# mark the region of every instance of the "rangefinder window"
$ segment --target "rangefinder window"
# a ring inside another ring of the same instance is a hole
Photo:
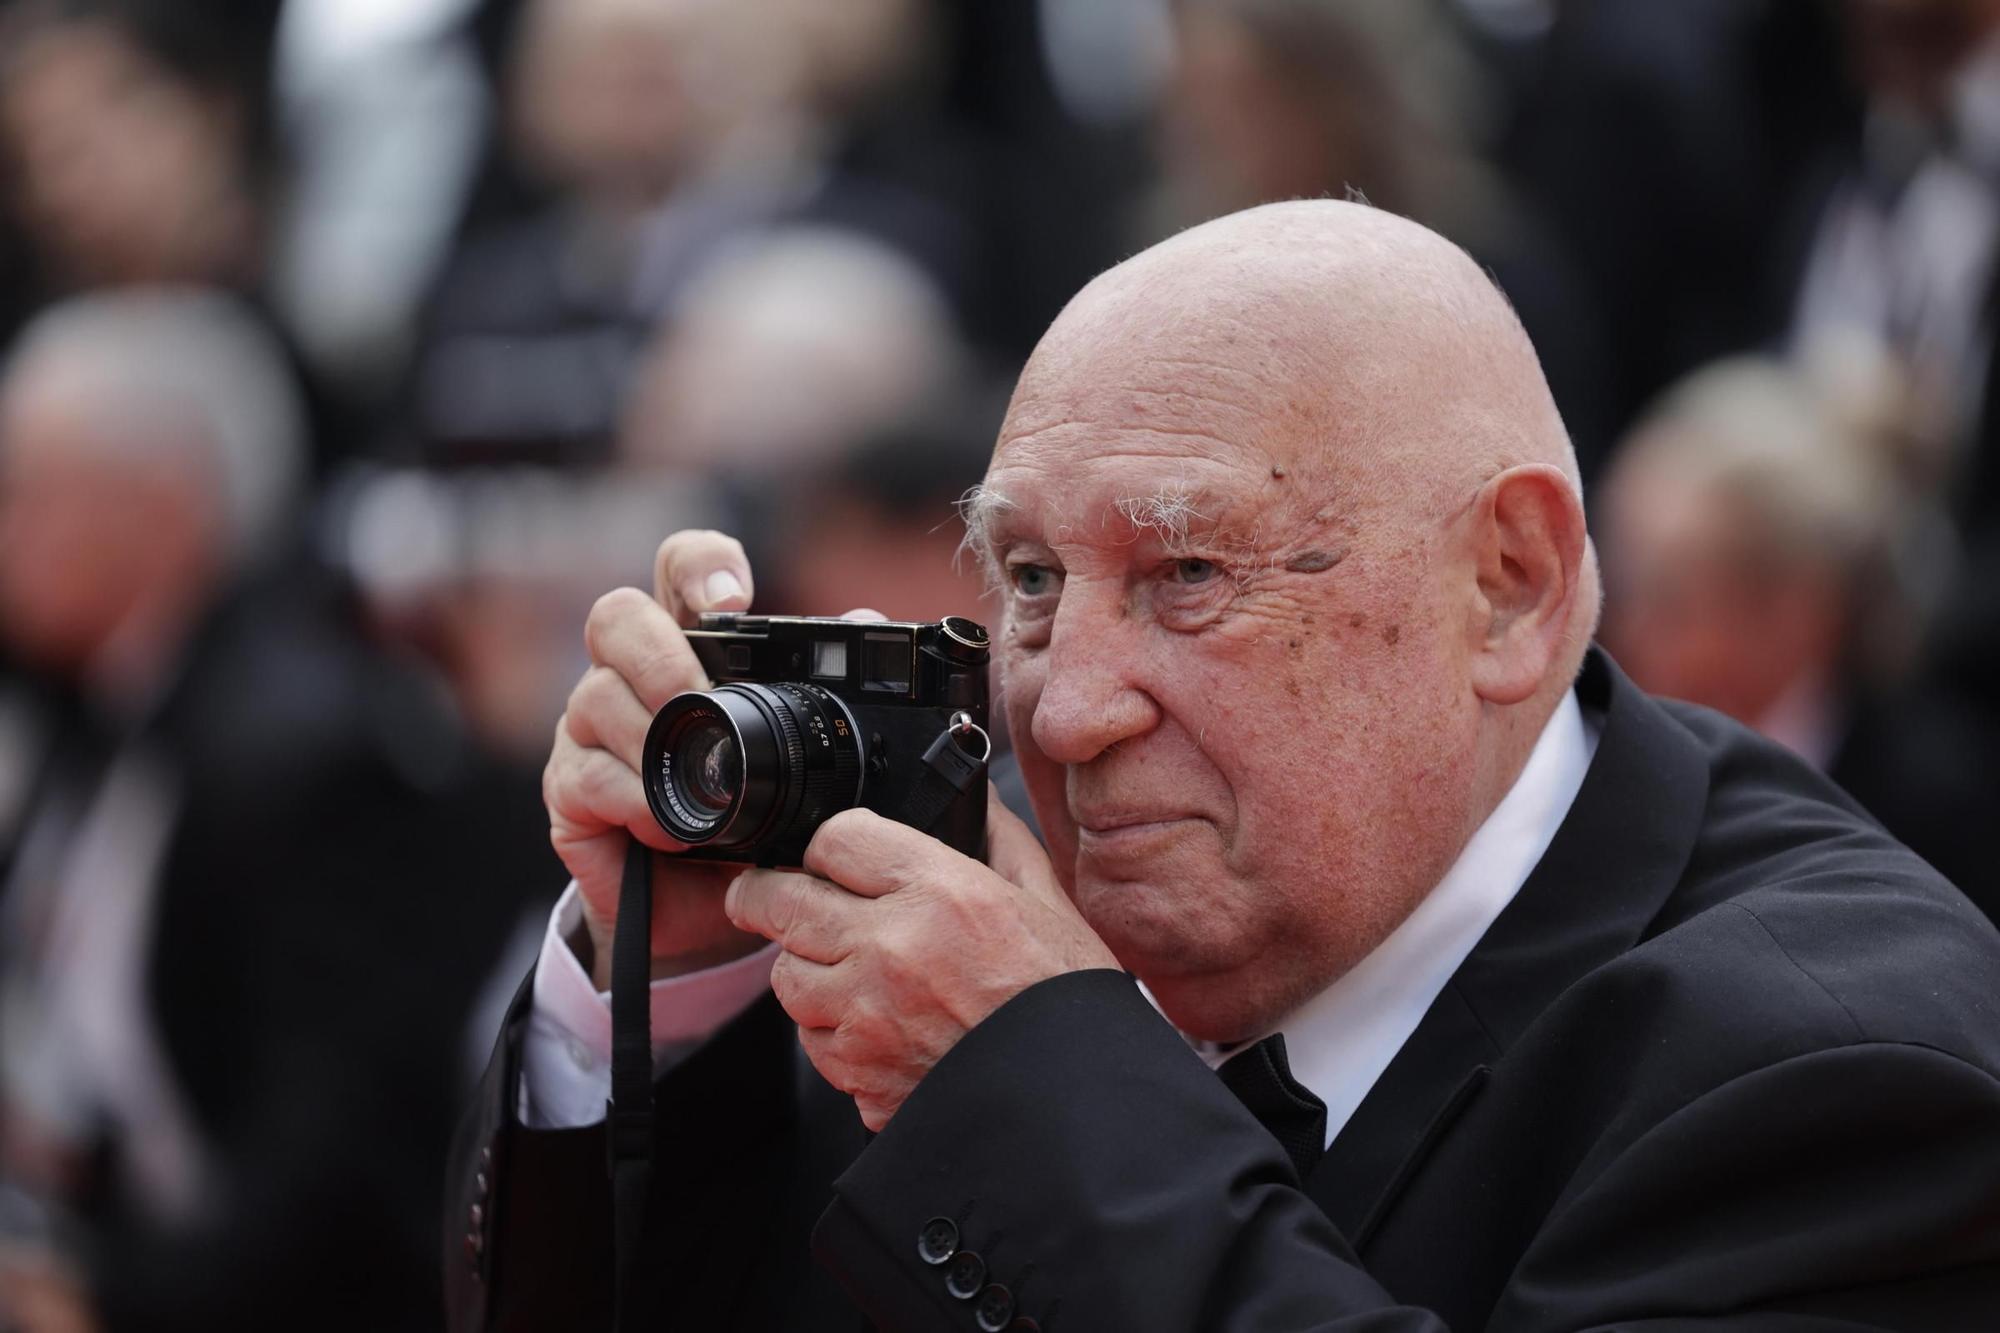
[[[814,643],[812,673],[815,678],[833,680],[845,680],[847,676],[847,642],[843,640],[819,640]]]
[[[913,678],[915,648],[913,639],[906,635],[869,633],[864,636],[862,685],[865,690],[903,694],[909,692]]]

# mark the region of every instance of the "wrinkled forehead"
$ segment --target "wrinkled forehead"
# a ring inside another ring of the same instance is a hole
[[[1055,329],[1024,371],[996,445],[979,501],[969,510],[977,535],[996,533],[1006,524],[1059,528],[1079,536],[1137,526],[1171,531],[1199,524],[1252,527],[1268,512],[1289,509],[1308,496],[1338,490],[1345,408],[1338,377],[1306,364],[1280,329],[1233,313],[1195,321],[1168,307],[1150,321],[1100,316]]]

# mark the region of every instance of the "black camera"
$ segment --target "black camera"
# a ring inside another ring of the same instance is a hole
[[[920,829],[970,856],[982,855],[985,834],[989,639],[983,627],[959,616],[928,623],[725,614],[705,614],[687,637],[715,687],[670,698],[652,722],[643,748],[642,782],[653,815],[670,836],[686,845],[685,857],[795,867],[821,822],[856,805]]]

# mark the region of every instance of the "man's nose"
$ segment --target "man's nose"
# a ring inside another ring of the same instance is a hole
[[[1159,721],[1159,705],[1134,681],[1143,653],[1132,625],[1112,607],[1066,596],[1058,611],[1044,659],[1045,673],[1030,730],[1037,747],[1052,761],[1065,764],[1088,763],[1115,743],[1149,732]]]

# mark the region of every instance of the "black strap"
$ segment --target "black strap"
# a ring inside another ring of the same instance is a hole
[[[615,1271],[614,1328],[618,1333],[637,1333],[650,1325],[640,1248],[652,1166],[653,1124],[649,976],[652,853],[634,838],[628,847],[613,942],[611,998],[612,1012],[611,1099],[607,1106],[606,1149],[613,1194]]]
[[[1308,1178],[1324,1152],[1327,1112],[1323,1101],[1292,1077],[1282,1034],[1273,1034],[1230,1057],[1217,1071],[1223,1083],[1277,1139],[1292,1161],[1302,1183]]]
[[[962,745],[956,721],[938,735],[928,748],[898,818],[913,827],[926,832],[931,831],[948,808],[983,779],[986,772],[987,753],[975,755]],[[964,719],[979,737],[982,751],[991,749],[983,731]]]

